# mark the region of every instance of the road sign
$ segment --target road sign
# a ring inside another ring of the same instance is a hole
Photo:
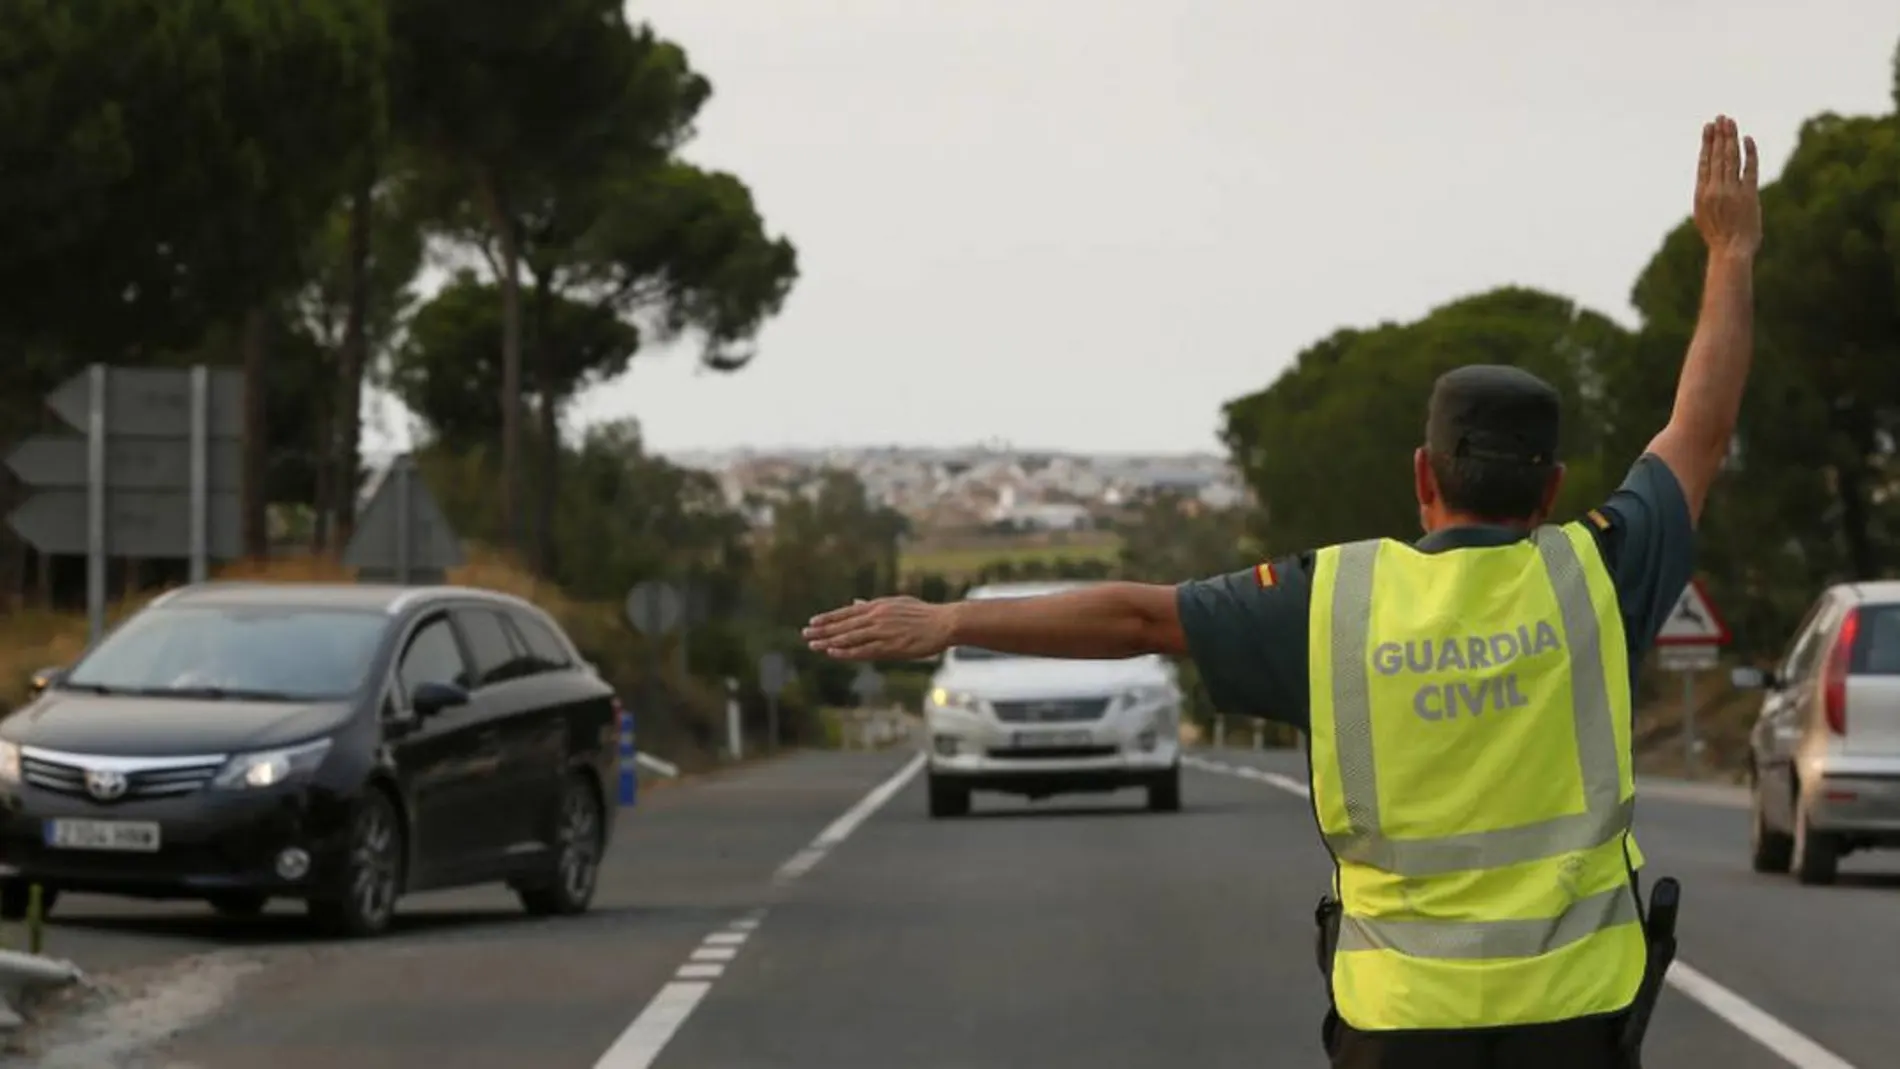
[[[758,671],[760,687],[766,694],[775,696],[781,692],[791,679],[790,665],[784,655],[776,651],[770,651],[761,656],[758,665]]]
[[[8,466],[37,492],[9,517],[10,525],[30,544],[48,554],[83,554],[87,559],[87,595],[91,637],[95,642],[104,631],[107,558],[187,558],[194,583],[207,578],[209,559],[241,556],[241,508],[234,495],[241,490],[242,460],[238,443],[244,432],[244,379],[239,371],[201,366],[175,369],[115,368],[96,363],[58,386],[45,400],[49,408],[84,437],[40,436],[18,445],[7,457]]]
[[[192,369],[155,369],[110,367],[104,401],[111,434],[139,437],[187,438],[192,427]],[[234,369],[210,369],[207,382],[206,433],[210,439],[237,439],[242,437],[244,389],[242,373]],[[91,413],[90,372],[83,372],[66,380],[46,398],[51,411],[77,430],[87,430]]]
[[[342,563],[356,570],[360,581],[391,581],[404,584],[444,581],[448,569],[459,567],[464,559],[458,538],[407,455],[397,457],[383,473],[360,516],[353,537],[343,553]]]
[[[1699,581],[1693,579],[1684,589],[1663,625],[1656,640],[1658,646],[1685,645],[1699,645],[1718,646],[1726,644],[1730,639],[1730,631]]]
[[[1684,672],[1705,671],[1716,667],[1719,662],[1719,649],[1715,644],[1702,643],[1698,644],[1678,644],[1658,647],[1658,663],[1664,671]]]
[[[103,552],[107,556],[146,560],[189,557],[193,546],[188,493],[125,490],[107,495]],[[9,515],[9,523],[23,539],[41,552],[56,555],[89,553],[89,494],[83,490],[52,490],[34,495]],[[212,558],[230,559],[241,555],[241,500],[237,494],[221,493],[208,496],[207,551]]]
[[[884,690],[884,680],[881,674],[869,665],[863,665],[852,681],[852,691],[862,704],[869,704],[881,696]]]
[[[110,494],[119,490],[184,491],[191,487],[192,448],[187,439],[109,437],[104,471]],[[40,488],[85,489],[89,484],[89,442],[77,435],[42,435],[23,440],[7,457],[7,466],[27,485]],[[207,442],[206,471],[210,491],[236,493],[242,490],[242,449],[238,440],[214,439]]]
[[[684,617],[685,601],[680,592],[670,584],[659,580],[648,580],[635,585],[628,594],[624,606],[626,617],[634,629],[647,636],[656,636],[668,634],[678,627]]]

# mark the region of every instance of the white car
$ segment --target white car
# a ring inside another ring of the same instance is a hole
[[[1062,794],[1145,787],[1150,810],[1173,811],[1180,809],[1180,693],[1173,665],[1157,655],[1111,660],[1048,659],[1016,656],[972,647],[954,647],[946,652],[925,702],[929,808],[932,817],[961,816],[969,811],[972,793],[978,790],[1015,794],[1035,800]],[[1014,583],[983,586],[968,592],[969,599],[1036,596],[1082,585],[1074,583]]]

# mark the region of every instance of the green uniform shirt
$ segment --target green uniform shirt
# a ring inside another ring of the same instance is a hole
[[[1263,586],[1253,569],[1181,584],[1176,590],[1181,621],[1193,659],[1215,705],[1223,712],[1264,717],[1306,731],[1310,720],[1308,667],[1312,553],[1306,552],[1273,561],[1274,583]],[[1632,678],[1692,574],[1694,562],[1694,529],[1680,484],[1661,458],[1646,453],[1632,466],[1620,488],[1597,511],[1604,522],[1590,525],[1615,583],[1628,641]],[[1505,544],[1525,536],[1520,529],[1477,525],[1435,531],[1415,544],[1427,553]]]

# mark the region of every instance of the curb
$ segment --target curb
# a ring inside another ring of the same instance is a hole
[[[21,996],[35,989],[66,986],[82,981],[82,973],[72,963],[9,950],[0,950],[0,1032],[16,1030],[26,1023],[20,1013]]]

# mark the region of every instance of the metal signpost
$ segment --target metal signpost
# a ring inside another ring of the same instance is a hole
[[[355,569],[359,580],[367,582],[393,582],[402,585],[445,582],[447,571],[464,563],[460,542],[407,454],[394,459],[381,476],[359,518],[352,539],[343,552],[342,563]]]
[[[1661,668],[1681,674],[1683,686],[1683,741],[1686,768],[1693,773],[1699,762],[1700,741],[1697,736],[1694,700],[1694,673],[1716,667],[1721,647],[1730,641],[1730,632],[1699,580],[1692,580],[1685,588],[1660,630],[1656,642]]]
[[[758,666],[759,684],[767,699],[768,707],[768,746],[775,750],[779,742],[779,697],[785,686],[790,682],[792,675],[789,663],[783,654],[776,651],[770,651],[761,656]]]
[[[646,704],[648,711],[658,707],[661,690],[659,676],[660,662],[659,641],[683,623],[685,602],[679,591],[669,584],[658,580],[646,580],[634,586],[625,597],[624,610],[629,625],[646,639]],[[630,805],[636,788],[634,764],[638,754],[623,752],[620,773],[620,797],[623,805]],[[630,749],[633,744],[628,740],[623,750]]]
[[[739,696],[739,682],[736,678],[728,677],[725,681],[727,693],[727,704],[726,708],[728,739],[728,750],[732,760],[741,760],[743,756],[742,708]]]
[[[39,435],[22,442],[7,456],[7,464],[35,493],[8,517],[9,525],[29,544],[46,555],[86,555],[90,641],[96,642],[104,632],[107,558],[189,560],[191,582],[206,580],[209,560],[240,557],[244,383],[240,371],[199,366],[179,369],[122,368],[96,364],[57,387],[45,400],[52,413],[83,435]]]

